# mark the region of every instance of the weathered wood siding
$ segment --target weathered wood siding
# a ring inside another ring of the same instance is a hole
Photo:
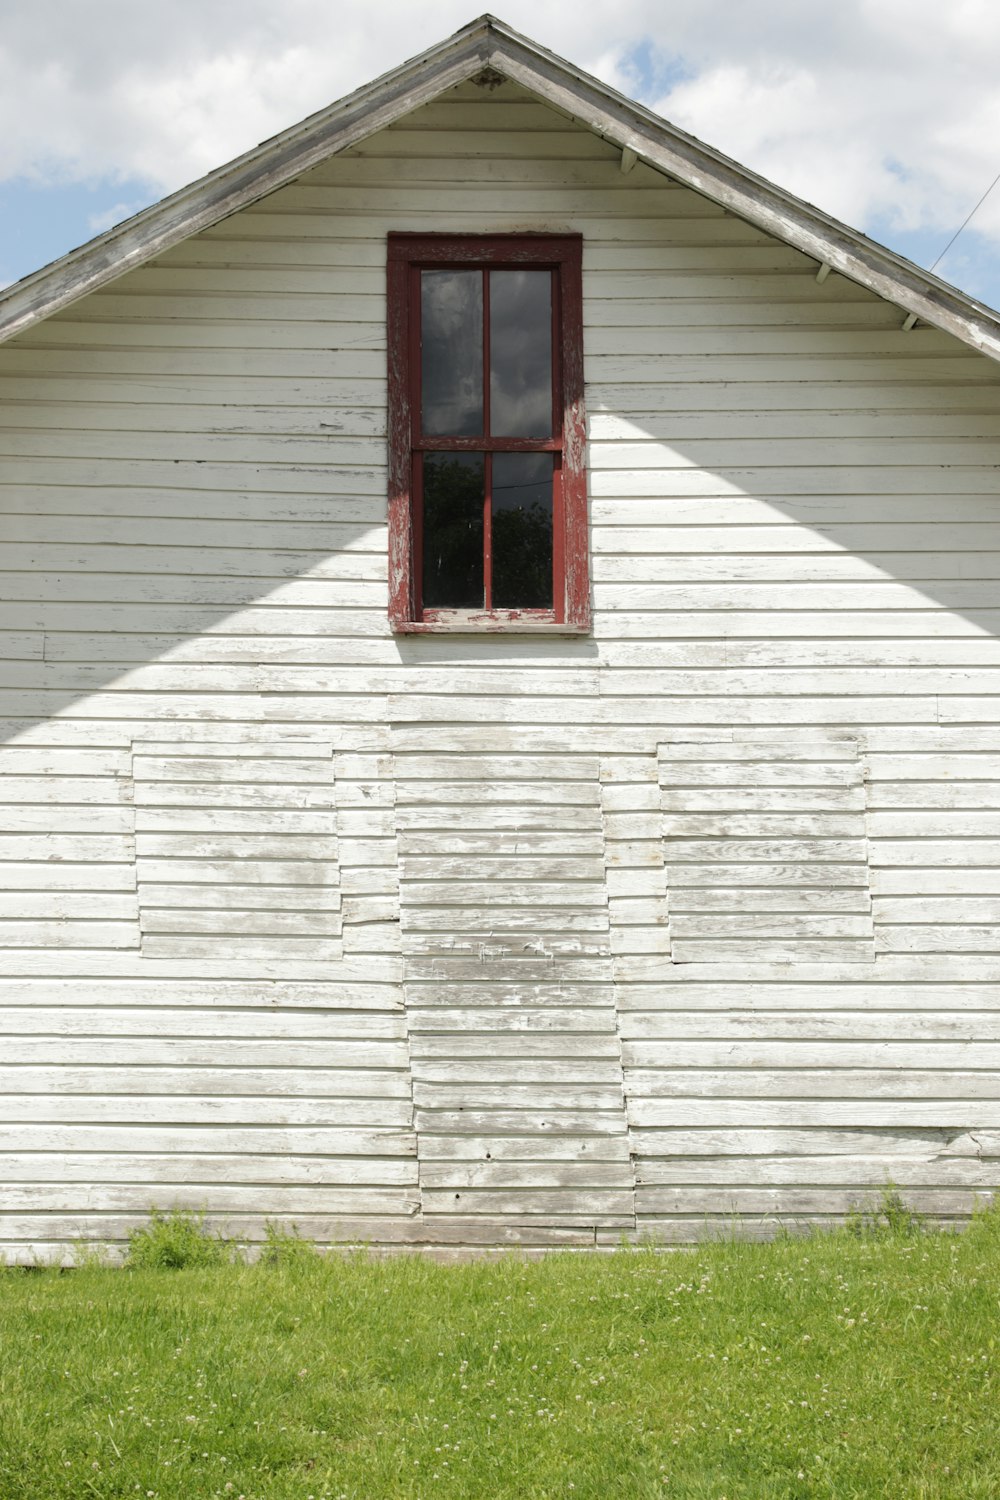
[[[189,1204],[254,1237],[269,1216],[323,1239],[444,1245],[615,1243],[626,1233],[685,1239],[736,1209],[757,1225],[834,1216],[891,1177],[918,1207],[954,1218],[996,1181],[1000,1156],[1000,372],[993,363],[848,283],[639,165],[624,176],[616,150],[508,86],[463,89],[0,348],[0,1181],[0,1247],[9,1258],[58,1253],[76,1236],[117,1239],[153,1204]],[[392,638],[386,602],[384,261],[388,230],[583,232],[595,628],[591,638]]]

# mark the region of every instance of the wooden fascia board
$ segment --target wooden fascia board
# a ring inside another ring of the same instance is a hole
[[[780,189],[588,77],[568,68],[559,59],[504,31],[495,33],[487,64],[621,148],[631,150],[643,161],[784,242],[855,281],[927,323],[948,332],[994,359],[1000,359],[1000,316],[863,235]]]
[[[7,340],[196,233],[263,198],[336,153],[346,149],[468,79],[485,66],[487,27],[458,37],[324,111],[167,198],[25,279],[0,298],[0,342]]]

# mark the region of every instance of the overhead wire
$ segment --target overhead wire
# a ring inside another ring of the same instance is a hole
[[[994,179],[930,267],[929,271],[933,272],[950,250],[960,235],[1000,181],[1000,172]]]

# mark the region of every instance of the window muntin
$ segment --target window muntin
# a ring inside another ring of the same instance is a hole
[[[389,236],[390,557],[390,611],[394,629],[589,627],[589,602],[582,376],[581,239],[577,236],[399,236]]]

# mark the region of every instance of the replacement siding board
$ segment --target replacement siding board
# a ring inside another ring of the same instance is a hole
[[[444,730],[441,753],[407,751],[405,725],[394,761],[400,874],[400,929],[425,1215],[506,1216],[514,1220],[633,1226],[634,1207],[610,956],[610,929],[597,757],[553,751],[508,757],[487,753],[456,757]],[[562,833],[568,809],[583,845],[571,858],[552,859],[550,841]],[[469,1148],[446,1166],[436,1165],[441,1149],[469,1134]],[[456,825],[466,832],[466,853],[456,859],[449,840]],[[508,852],[497,846],[497,828],[514,831]],[[558,1015],[558,1030],[534,1020],[552,1010]],[[484,802],[489,816],[476,816]],[[548,1154],[558,1142],[558,1160]]]
[[[660,744],[658,762],[672,962],[712,962],[714,957],[745,956],[749,962],[803,958],[866,962],[874,961],[865,788],[856,741],[831,735],[788,736],[781,747],[733,741]]]
[[[135,877],[134,819],[126,753],[116,751],[59,749],[57,733],[54,747],[40,752],[23,752],[10,745],[0,745],[0,949],[30,949],[43,951],[136,949],[140,942]]]
[[[206,937],[220,946],[249,943],[271,950],[271,956],[335,958],[341,955],[342,916],[331,744],[264,740],[236,745],[133,741],[132,767],[137,843],[138,918],[143,950],[153,956],[181,959],[203,951]],[[165,830],[174,835],[157,856],[147,850],[145,835]]]
[[[623,178],[619,149],[508,81],[492,92],[466,83],[0,347],[0,1175],[8,1184],[0,1249],[9,1259],[64,1255],[77,1237],[120,1241],[154,1202],[208,1210],[213,1223],[258,1242],[270,1217],[324,1241],[442,1249],[616,1245],[624,1234],[679,1242],[740,1211],[749,1235],[786,1221],[829,1223],[892,1179],[914,1204],[953,1223],[1000,1178],[1000,785],[999,516],[1000,370],[947,333],[902,327],[901,310],[838,274],[817,285],[815,261],[639,163]],[[582,233],[593,634],[393,637],[387,624],[385,238],[404,231]]]
[[[1000,767],[991,746],[1000,742],[981,735],[967,744],[960,731],[943,729],[938,749],[900,746],[895,753],[879,743],[868,750],[867,767],[872,827],[881,834],[874,842],[875,885],[873,901],[878,951],[920,954],[1000,953],[993,891],[1000,888],[1000,858],[991,824],[1000,791]]]

